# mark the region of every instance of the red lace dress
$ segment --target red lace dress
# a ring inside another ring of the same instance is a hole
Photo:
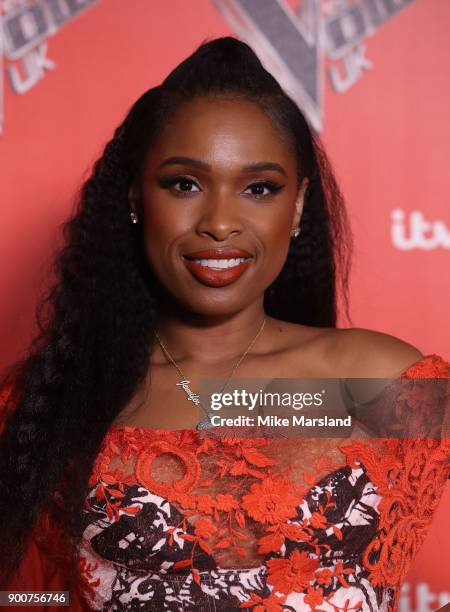
[[[208,438],[193,430],[167,431],[115,425],[109,430],[93,468],[84,512],[85,528],[78,554],[81,604],[96,610],[139,610],[200,611],[249,609],[255,611],[396,611],[400,587],[429,526],[449,475],[450,439],[446,437],[316,439]],[[450,364],[434,353],[413,364],[395,381],[400,385],[413,382],[415,391],[398,395],[395,410],[424,418],[423,406],[431,407],[419,385],[424,378],[450,378]]]

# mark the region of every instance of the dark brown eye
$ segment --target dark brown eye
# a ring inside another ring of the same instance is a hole
[[[244,192],[245,193],[251,190],[250,195],[257,198],[263,198],[270,195],[274,194],[281,190],[283,187],[282,185],[272,182],[268,181],[252,183]]]
[[[264,190],[267,189],[264,185],[253,185],[251,188],[254,195],[265,195]]]
[[[170,176],[159,179],[160,186],[164,189],[169,189],[177,193],[184,193],[186,194],[201,191],[197,184],[194,180],[187,177],[174,176]]]
[[[193,182],[187,179],[183,179],[179,181],[178,181],[177,185],[178,184],[181,191],[191,191],[194,189],[192,189],[195,185]]]

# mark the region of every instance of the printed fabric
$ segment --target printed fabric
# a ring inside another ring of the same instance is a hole
[[[446,437],[369,437],[344,440],[328,439],[209,438],[191,430],[152,430],[124,425],[111,427],[94,467],[86,507],[86,524],[79,556],[83,595],[94,610],[168,610],[172,612],[194,610],[313,611],[396,611],[400,587],[426,533],[449,476],[450,439]],[[396,382],[408,391],[396,395],[395,412],[407,411],[414,431],[421,431],[448,402],[448,395],[439,405],[421,385],[421,378],[449,378],[449,364],[437,355],[428,355],[405,371]]]
[[[422,357],[395,380],[395,393],[383,395],[384,409],[399,417],[406,414],[407,436],[382,437],[384,429],[369,411],[360,421],[371,434],[343,439],[319,438],[209,437],[195,430],[153,430],[127,425],[113,425],[107,433],[93,467],[83,514],[84,533],[77,552],[79,583],[70,609],[112,611],[178,611],[250,610],[256,612],[324,611],[396,612],[401,585],[426,534],[450,473],[450,437],[448,433],[448,384],[450,365],[437,354]],[[51,554],[62,573],[65,561],[57,552],[62,540],[56,525],[43,522],[33,544],[32,560],[25,562],[23,574],[40,559],[41,583],[16,584],[16,588],[63,588],[64,577],[58,580],[45,568]],[[425,380],[440,379],[444,384],[434,396]]]

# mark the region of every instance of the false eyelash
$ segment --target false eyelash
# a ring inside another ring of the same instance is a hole
[[[183,181],[190,182],[194,183],[198,188],[198,185],[195,180],[189,177],[185,176],[181,176],[177,175],[178,176],[171,176],[163,177],[158,181],[160,186],[163,188],[167,188],[171,187],[176,184]]]
[[[158,181],[161,188],[167,189],[174,186],[178,183],[183,181],[190,182],[199,187],[198,183],[193,179],[187,176],[181,175],[177,175],[175,176],[169,176],[163,177]],[[268,180],[263,180],[250,183],[246,188],[246,190],[250,188],[255,185],[265,187],[272,193],[270,194],[276,194],[284,188],[284,185]],[[250,197],[261,199],[267,197],[267,195],[253,195]],[[187,194],[191,192],[189,192],[183,192]],[[183,193],[181,190],[179,193]]]
[[[257,182],[250,183],[247,187],[246,189],[250,189],[249,188],[256,185],[259,186],[267,187],[272,193],[276,193],[280,191],[284,186],[280,184],[270,181],[255,181]],[[261,196],[259,197],[263,197],[265,196]],[[254,196],[257,197],[259,196]]]

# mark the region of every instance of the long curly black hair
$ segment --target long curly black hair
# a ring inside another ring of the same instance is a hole
[[[138,183],[145,155],[163,125],[184,102],[199,96],[229,96],[254,101],[268,113],[292,148],[298,161],[298,180],[310,177],[301,222],[301,239],[291,241],[288,256],[281,273],[264,294],[265,313],[281,320],[319,327],[335,327],[340,297],[348,320],[348,283],[352,245],[352,234],[341,195],[322,146],[296,104],[289,98],[248,45],[230,36],[206,42],[171,72],[161,85],[148,90],[134,104],[97,161],[90,177],[83,185],[76,211],[63,227],[64,243],[54,258],[55,283],[40,299],[35,312],[39,330],[24,358],[14,363],[2,374],[2,390],[9,389],[3,409],[4,427],[0,440],[0,523],[3,527],[0,551],[0,579],[4,585],[18,568],[31,533],[64,481],[64,529],[72,546],[73,568],[83,527],[82,510],[92,468],[105,434],[146,376],[150,363],[152,339],[158,316],[158,286],[146,260],[141,227],[130,222],[129,187]]]

